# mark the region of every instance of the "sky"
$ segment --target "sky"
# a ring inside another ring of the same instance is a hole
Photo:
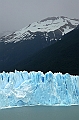
[[[79,0],[0,0],[0,33],[4,32],[5,31],[15,31],[20,29],[36,21],[39,21],[43,19],[48,17],[59,16],[65,16],[71,18],[78,18],[79,20]]]

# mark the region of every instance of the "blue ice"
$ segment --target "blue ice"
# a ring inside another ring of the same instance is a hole
[[[66,74],[58,73],[54,73],[54,74],[50,71],[44,74],[43,72],[39,71],[37,72],[33,71],[28,73],[27,71],[16,71],[15,69],[15,72],[11,72],[7,73],[4,72],[0,73],[0,109],[8,107],[22,106],[39,105],[48,105],[54,106],[54,105],[58,106],[62,106],[79,105],[79,76],[74,76],[67,73]]]

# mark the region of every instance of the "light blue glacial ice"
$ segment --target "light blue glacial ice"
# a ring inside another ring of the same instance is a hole
[[[54,75],[51,71],[44,74],[40,71],[36,72],[33,71],[29,73],[26,71],[20,71],[20,72],[15,70],[15,72],[11,72],[7,73],[3,72],[4,73],[0,73],[0,109],[8,107],[22,106],[37,105],[56,105],[63,106],[61,105],[67,106],[75,104],[75,105],[79,105],[79,76],[73,76],[67,73],[66,74],[58,73],[54,73]]]

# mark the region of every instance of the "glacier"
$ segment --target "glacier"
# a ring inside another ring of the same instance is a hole
[[[0,73],[0,109],[15,107],[28,106],[42,105],[53,106],[64,106],[79,105],[79,76],[77,75],[71,75],[67,73],[66,74],[58,73],[53,73],[50,71],[44,74],[43,72],[39,71],[38,72],[32,71],[28,73],[27,71],[19,71],[15,70],[15,72],[10,72],[8,73],[4,72]]]

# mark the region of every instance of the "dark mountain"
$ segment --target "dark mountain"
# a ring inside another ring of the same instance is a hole
[[[72,74],[76,75],[78,74],[79,76],[79,25],[76,29],[67,34],[62,37],[61,41],[59,41],[52,45],[42,50],[27,60],[25,60],[19,63],[16,67],[18,70],[36,71],[39,71],[40,70],[44,72],[50,71],[55,72],[69,73]]]
[[[66,34],[74,29],[79,24],[79,20],[75,19],[70,19],[66,17],[60,16],[62,17],[50,17],[45,19],[38,22],[33,23],[29,25],[30,26],[24,28],[19,31],[14,32],[8,35],[6,35],[0,38],[0,72],[5,71],[12,71],[10,70],[16,69],[16,65],[21,62],[24,61],[38,52],[43,49],[51,45],[61,39],[64,34]]]
[[[51,42],[44,40],[46,39],[41,39],[40,35],[38,34],[36,38],[33,40],[21,41],[14,43],[14,42],[6,44],[4,42],[0,42],[0,72],[4,71],[2,70],[6,71],[8,70],[7,68],[14,66],[14,65],[23,60],[31,56],[42,49],[54,43],[56,41],[51,41]]]

